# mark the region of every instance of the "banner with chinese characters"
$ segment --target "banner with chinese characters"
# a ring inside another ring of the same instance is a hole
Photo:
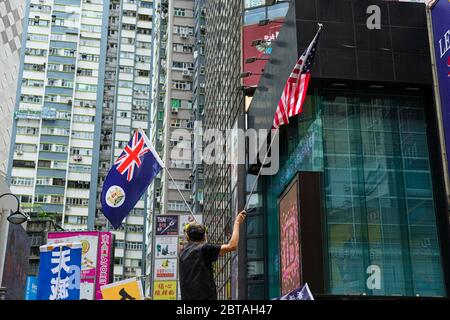
[[[135,278],[130,279],[126,280],[106,285],[101,287],[101,291],[103,296],[103,300],[144,300],[144,296],[141,282]]]
[[[88,231],[75,231],[73,232],[52,232],[48,234],[48,243],[75,242],[80,242],[82,245],[82,260],[80,298],[90,300],[102,300],[100,286],[108,284],[111,272],[110,266],[112,250],[112,234],[108,232]]]
[[[177,298],[177,281],[155,281],[154,283],[153,298],[155,300],[176,300]]]
[[[38,285],[37,300],[80,300],[80,294],[81,264],[82,247],[82,243],[61,243],[57,244],[45,245],[40,247],[40,261],[38,281]]]

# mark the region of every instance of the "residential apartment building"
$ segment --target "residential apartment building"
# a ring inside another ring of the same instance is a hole
[[[30,0],[25,17],[25,40],[19,77],[19,89],[12,134],[13,139],[8,172],[11,179],[11,190],[20,197],[22,203],[50,214],[66,230],[109,230],[110,227],[101,212],[100,198],[104,180],[114,161],[129,141],[133,130],[140,128],[147,131],[149,127],[151,72],[153,2],[141,0]],[[119,230],[111,230],[115,235],[115,261],[114,276],[116,280],[142,275],[144,240],[145,196]]]
[[[138,203],[119,229],[112,231],[101,212],[101,204],[100,200],[103,183],[114,161],[118,158],[129,141],[133,131],[140,128],[147,132],[149,128],[152,57],[152,34],[153,2],[149,1],[123,0],[110,0],[108,43],[106,54],[105,85],[103,111],[101,122],[101,140],[99,156],[99,168],[96,210],[96,229],[106,229],[113,232],[115,236],[115,246],[114,279],[118,281],[132,277],[143,275],[145,260],[143,254],[145,246],[144,239],[145,229],[146,195]]]
[[[11,134],[13,113],[15,104],[17,83],[17,79],[19,72],[20,58],[21,38],[23,27],[23,19],[25,11],[25,0],[8,0],[0,2],[0,123],[2,124],[0,127],[0,171],[6,173]]]
[[[150,137],[156,149],[172,175],[173,179],[164,171],[155,179],[149,190],[148,241],[147,260],[152,259],[152,230],[154,217],[159,214],[171,214],[180,215],[187,214],[190,210],[182,198],[186,199],[190,207],[192,191],[192,161],[191,148],[193,128],[192,108],[193,104],[194,48],[195,43],[194,32],[194,0],[176,0],[174,1],[155,1],[155,7],[158,14],[155,18],[154,25],[154,63],[152,123]],[[147,272],[149,283],[152,268],[148,265]]]

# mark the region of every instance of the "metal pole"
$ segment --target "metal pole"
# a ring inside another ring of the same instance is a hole
[[[244,207],[244,210],[247,210],[248,208],[249,203],[250,199],[254,192],[260,176],[261,175],[263,166],[264,166],[274,141],[275,141],[275,138],[279,131],[279,129],[277,129],[273,135],[271,142],[267,151],[264,159],[262,163],[257,176],[254,183],[249,196],[247,198],[246,203]]]

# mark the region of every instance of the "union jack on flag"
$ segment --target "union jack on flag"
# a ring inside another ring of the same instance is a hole
[[[310,78],[311,70],[315,55],[318,40],[322,26],[320,24],[319,29],[314,38],[308,47],[303,53],[297,62],[290,76],[287,81],[274,116],[273,128],[277,129],[281,126],[289,123],[289,118],[300,114],[303,110],[303,106],[307,91]]]
[[[125,148],[121,156],[116,160],[114,164],[117,168],[121,175],[127,174],[127,178],[128,182],[132,182],[135,167],[141,168],[142,163],[140,158],[151,150],[146,145],[143,137],[136,131],[134,134],[132,139],[129,143]]]
[[[103,190],[101,200],[103,213],[115,228],[119,228],[124,219],[135,206],[137,202],[141,199],[150,184],[164,167],[164,164],[153,147],[143,130],[139,130],[134,133],[130,141],[120,156],[114,163],[107,176],[103,185]]]

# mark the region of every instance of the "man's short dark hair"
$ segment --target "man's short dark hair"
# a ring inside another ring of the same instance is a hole
[[[192,223],[190,224],[189,224],[186,231],[189,238],[189,240],[197,242],[204,241],[205,237],[206,229],[204,225],[196,223]]]

